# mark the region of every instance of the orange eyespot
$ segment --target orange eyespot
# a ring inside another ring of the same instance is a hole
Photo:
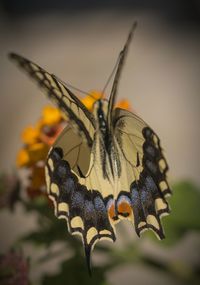
[[[119,203],[118,206],[117,210],[120,215],[128,217],[130,214],[131,216],[131,211],[132,211],[131,207],[129,203],[125,201],[123,201]]]
[[[118,218],[116,212],[114,201],[112,201],[109,206],[108,211],[108,212],[110,219],[114,220],[115,222]]]
[[[115,211],[114,202],[109,208],[108,212],[111,219],[113,219],[116,214],[115,215]]]

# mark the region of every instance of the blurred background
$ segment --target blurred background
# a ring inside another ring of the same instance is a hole
[[[0,78],[1,94],[0,117],[1,149],[0,173],[14,173],[16,168],[16,156],[22,145],[20,135],[25,127],[35,123],[41,115],[42,108],[50,103],[38,88],[8,60],[7,54],[11,51],[16,52],[37,63],[63,80],[85,91],[97,90],[101,91],[115,64],[118,55],[123,46],[132,23],[137,19],[138,25],[128,55],[119,88],[119,99],[128,99],[134,111],[142,117],[159,135],[170,167],[169,180],[177,191],[172,200],[174,218],[164,218],[165,227],[172,223],[169,236],[179,230],[178,238],[167,247],[157,242],[147,235],[139,241],[128,224],[122,230],[127,232],[126,237],[119,232],[119,238],[115,244],[109,246],[109,250],[124,259],[131,243],[137,245],[133,250],[133,256],[129,259],[97,274],[98,284],[161,284],[193,284],[198,284],[200,271],[199,267],[200,259],[199,209],[200,201],[199,197],[200,173],[199,169],[200,115],[200,4],[199,0],[185,1],[140,1],[136,0],[84,1],[46,1],[5,0],[0,2]],[[37,267],[38,256],[45,254],[47,244],[40,242],[39,251],[35,251],[35,239],[28,242],[21,242],[19,246],[26,258],[30,258],[30,276],[31,284],[56,284],[65,284],[63,280],[70,280],[70,272],[76,272],[76,262],[65,269],[68,279],[60,273],[65,266],[60,265],[71,255],[70,249],[63,253],[62,247],[63,241],[57,240],[49,245],[52,252],[61,250],[62,254],[47,260]],[[39,206],[34,204],[34,211],[27,208],[29,206],[18,203],[15,208],[14,213],[5,207],[0,212],[1,233],[0,240],[0,250],[3,255],[23,236],[38,230],[38,218],[37,211]],[[100,253],[94,254],[94,264],[104,265],[110,258],[103,249],[99,249]],[[79,259],[81,270],[87,274],[84,262]],[[78,279],[74,279],[71,284],[79,284]],[[133,259],[138,255],[138,247],[140,252],[138,260]],[[44,274],[52,276],[44,278]],[[180,221],[175,220],[179,215]],[[60,227],[66,226],[61,222]]]

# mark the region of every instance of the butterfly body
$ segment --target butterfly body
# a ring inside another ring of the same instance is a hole
[[[99,153],[99,155],[101,162],[100,162],[102,170],[102,175],[107,179],[112,180],[113,185],[117,177],[119,179],[120,171],[119,158],[116,145],[116,141],[114,136],[113,134],[114,130],[113,129],[113,125],[109,126],[107,119],[108,115],[108,101],[106,100],[99,100],[95,102],[94,107],[94,116],[97,122],[97,126],[95,136],[95,140],[94,144],[96,148],[97,149],[93,152],[95,153]]]
[[[170,210],[166,198],[171,192],[168,184],[166,175],[168,168],[157,134],[138,116],[134,113],[115,107],[115,100],[117,92],[117,87],[123,64],[135,27],[134,24],[123,49],[120,53],[116,73],[109,100],[103,99],[98,100],[94,103],[93,112],[89,111],[67,86],[54,75],[46,71],[38,65],[19,55],[13,53],[9,56],[32,77],[42,88],[48,96],[68,118],[68,124],[59,136],[49,152],[46,163],[45,172],[47,188],[47,193],[54,203],[55,215],[66,220],[70,234],[81,235],[87,259],[88,267],[90,267],[90,253],[96,242],[104,239],[115,241],[115,224],[121,220],[127,219],[134,225],[137,235],[147,229],[151,229],[161,239],[165,237],[160,220],[161,216],[168,214]]]

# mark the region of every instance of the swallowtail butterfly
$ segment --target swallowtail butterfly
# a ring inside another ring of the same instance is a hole
[[[14,53],[10,53],[10,58],[14,61],[39,84],[48,96],[69,119],[69,123],[60,135],[50,150],[46,162],[46,177],[47,191],[54,204],[56,216],[67,220],[68,229],[71,234],[80,234],[84,245],[87,262],[90,269],[90,255],[95,243],[104,239],[116,241],[115,226],[120,220],[127,219],[134,225],[137,235],[147,229],[153,230],[160,240],[165,238],[160,220],[161,216],[169,213],[169,207],[165,197],[171,193],[166,177],[168,166],[162,151],[159,137],[142,119],[135,114],[124,109],[114,108],[115,104],[118,84],[124,62],[136,25],[134,22],[123,49],[119,55],[118,62],[109,100],[103,99],[98,100],[94,103],[93,112],[90,112],[65,84],[54,75],[46,71],[38,65],[23,57]]]

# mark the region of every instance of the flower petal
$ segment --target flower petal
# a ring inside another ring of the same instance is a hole
[[[62,114],[59,109],[52,106],[48,106],[44,107],[44,108],[42,112],[42,121],[43,125],[47,125],[50,126],[58,123],[63,119]]]
[[[22,149],[18,152],[17,156],[16,161],[17,166],[20,167],[28,166],[30,164],[30,160],[29,151],[28,153],[27,149]]]
[[[131,105],[129,101],[125,99],[123,99],[119,101],[115,106],[117,109],[117,107],[120,108],[128,110],[131,110]]]
[[[33,163],[35,163],[42,160],[45,160],[47,156],[49,148],[49,146],[41,142],[39,143],[34,144],[30,146],[29,145],[28,152],[30,157],[30,161]]]
[[[38,129],[33,127],[34,126],[29,126],[25,128],[22,134],[22,140],[25,144],[29,145],[33,144],[37,142],[39,138],[39,131]]]
[[[92,111],[94,102],[99,99],[103,97],[103,94],[100,92],[96,91],[92,91],[89,93],[90,94],[81,99],[82,103],[86,106],[88,110]]]

